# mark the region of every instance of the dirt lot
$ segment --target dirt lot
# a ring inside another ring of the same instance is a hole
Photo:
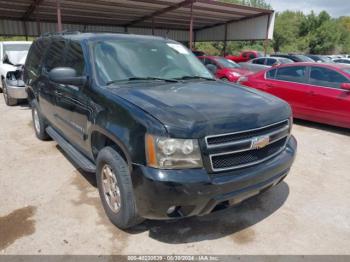
[[[93,175],[79,172],[54,142],[42,142],[36,139],[32,126],[30,109],[25,105],[6,107],[1,97],[0,102],[0,254],[148,254],[320,254],[350,254],[350,131],[311,123],[298,121],[294,126],[293,132],[300,144],[297,159],[292,171],[285,181],[273,189],[236,207],[206,216],[171,222],[148,221],[132,231],[128,232],[121,231],[108,222],[101,206]]]

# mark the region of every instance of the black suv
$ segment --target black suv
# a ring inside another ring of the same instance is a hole
[[[25,66],[24,78],[31,106],[35,133],[39,139],[53,138],[60,146],[84,171],[96,173],[98,187],[103,206],[110,220],[120,228],[127,228],[137,224],[145,218],[154,219],[179,218],[210,213],[219,204],[225,206],[236,204],[282,181],[289,171],[296,153],[296,141],[290,133],[292,125],[291,110],[287,103],[270,95],[254,90],[216,80],[200,61],[186,48],[177,42],[158,37],[117,34],[104,34],[79,33],[45,36],[36,40],[30,49]]]

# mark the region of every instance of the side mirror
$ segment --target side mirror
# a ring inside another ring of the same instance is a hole
[[[341,89],[348,91],[350,91],[350,83],[342,83],[340,86]]]
[[[57,67],[52,69],[49,73],[49,79],[54,82],[67,85],[82,86],[84,86],[86,82],[87,78],[84,76],[77,76],[76,70],[72,68],[68,67]]]
[[[208,64],[207,66],[206,64],[207,69],[213,74],[215,75],[218,68],[216,68],[218,67],[212,64]]]

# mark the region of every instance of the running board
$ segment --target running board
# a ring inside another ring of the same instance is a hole
[[[96,171],[96,167],[94,163],[93,163],[76,149],[65,139],[57,132],[51,127],[47,127],[46,130],[47,134],[58,143],[58,145],[62,148],[65,153],[67,153],[70,158],[81,168],[85,171],[88,172],[95,173]]]

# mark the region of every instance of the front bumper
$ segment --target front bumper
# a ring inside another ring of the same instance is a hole
[[[214,174],[208,174],[205,169],[171,170],[162,170],[139,165],[133,165],[132,178],[136,203],[140,216],[150,219],[161,219],[178,218],[199,215],[204,215],[210,213],[217,205],[228,202],[233,203],[237,203],[259,193],[283,180],[288,173],[295,158],[297,143],[294,137],[291,136],[284,151],[275,157],[255,166]],[[168,214],[167,211],[171,206],[176,206],[175,211]]]
[[[7,85],[7,93],[9,97],[17,99],[27,99],[27,93],[25,87],[26,86],[19,86]]]

